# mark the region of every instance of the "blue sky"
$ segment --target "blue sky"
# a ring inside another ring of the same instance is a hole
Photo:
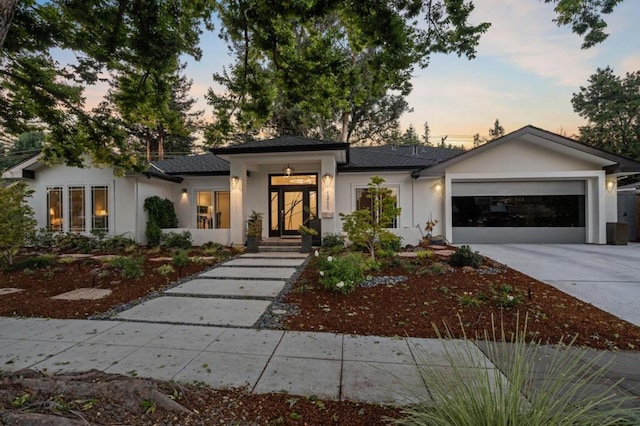
[[[437,142],[441,136],[448,135],[447,142],[470,144],[474,132],[486,137],[497,117],[507,133],[529,124],[551,131],[570,135],[578,133],[578,127],[585,123],[573,110],[570,102],[572,94],[587,84],[587,79],[599,67],[611,66],[617,75],[640,70],[640,26],[636,23],[640,15],[640,0],[625,0],[607,17],[609,37],[605,42],[587,50],[580,50],[582,40],[567,27],[559,27],[551,21],[555,16],[552,5],[545,4],[540,0],[475,0],[476,9],[472,16],[473,22],[487,21],[492,23],[491,29],[481,38],[476,59],[470,60],[452,55],[438,55],[433,57],[428,68],[416,70],[412,81],[414,89],[407,101],[415,111],[402,117],[401,122],[403,129],[413,124],[420,134],[425,121],[429,122],[433,141]],[[206,117],[211,119],[211,112],[203,99],[207,89],[213,85],[212,75],[232,62],[225,45],[214,32],[202,36],[203,59],[199,62],[189,61],[187,73],[194,81],[191,94],[198,100],[198,109],[206,109]],[[93,104],[101,89],[96,87],[87,93],[89,104]]]

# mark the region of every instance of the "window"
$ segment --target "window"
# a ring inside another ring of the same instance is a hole
[[[452,196],[452,222],[454,227],[585,227],[585,195],[568,195],[516,196]]]
[[[196,191],[196,213],[197,229],[226,229],[230,228],[230,191]]]
[[[109,232],[109,224],[108,217],[109,213],[108,198],[108,186],[91,186],[92,198],[92,230],[100,230]]]
[[[59,232],[63,231],[63,187],[47,187],[47,229],[50,231],[55,231]]]
[[[69,187],[68,198],[68,207],[70,224],[69,229],[72,232],[86,232],[85,199],[85,186],[73,186]]]
[[[381,212],[377,212],[373,211],[373,201],[370,196],[368,188],[356,188],[356,210],[362,210],[360,209],[370,210],[374,219],[380,216]],[[390,190],[392,196],[395,201],[393,206],[397,206],[397,188],[391,187],[384,187]],[[397,228],[399,218],[395,217],[390,227],[391,228]]]

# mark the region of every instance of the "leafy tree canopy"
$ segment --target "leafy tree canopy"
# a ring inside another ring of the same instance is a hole
[[[612,68],[598,69],[588,80],[588,86],[580,88],[579,93],[574,93],[571,101],[575,112],[588,121],[587,125],[579,128],[580,134],[580,141],[589,145],[640,160],[640,71],[628,73],[623,77],[616,76]]]

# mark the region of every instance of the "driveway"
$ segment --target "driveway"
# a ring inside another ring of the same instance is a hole
[[[631,243],[625,246],[574,244],[471,244],[472,249],[499,262],[555,287],[573,296],[596,306],[640,327],[640,243]]]

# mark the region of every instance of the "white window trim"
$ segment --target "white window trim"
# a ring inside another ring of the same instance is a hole
[[[95,187],[103,187],[107,188],[108,217],[107,224],[108,229],[106,234],[113,235],[114,231],[115,208],[116,204],[115,199],[115,195],[112,183],[92,183],[78,184],[74,183],[72,184],[51,184],[45,186],[45,219],[44,224],[47,229],[49,221],[48,217],[49,213],[48,211],[49,207],[48,198],[49,190],[55,188],[61,188],[62,192],[62,208],[63,218],[62,229],[59,231],[52,231],[64,233],[71,232],[70,229],[69,198],[70,188],[75,188],[84,187],[85,193],[85,231],[81,232],[74,232],[72,233],[83,235],[90,235],[93,228],[93,224],[92,217],[93,213],[92,198],[92,189]]]
[[[197,193],[200,192],[210,192],[212,195],[212,202],[213,210],[216,211],[215,196],[215,192],[228,192],[231,196],[231,191],[230,187],[219,186],[213,187],[194,187],[190,188],[190,199],[195,200],[190,208],[193,226],[194,229],[201,231],[220,230],[227,231],[231,228],[219,228],[213,227],[209,229],[202,229],[198,228],[198,213],[197,208],[198,204]],[[230,208],[231,211],[231,205]]]

